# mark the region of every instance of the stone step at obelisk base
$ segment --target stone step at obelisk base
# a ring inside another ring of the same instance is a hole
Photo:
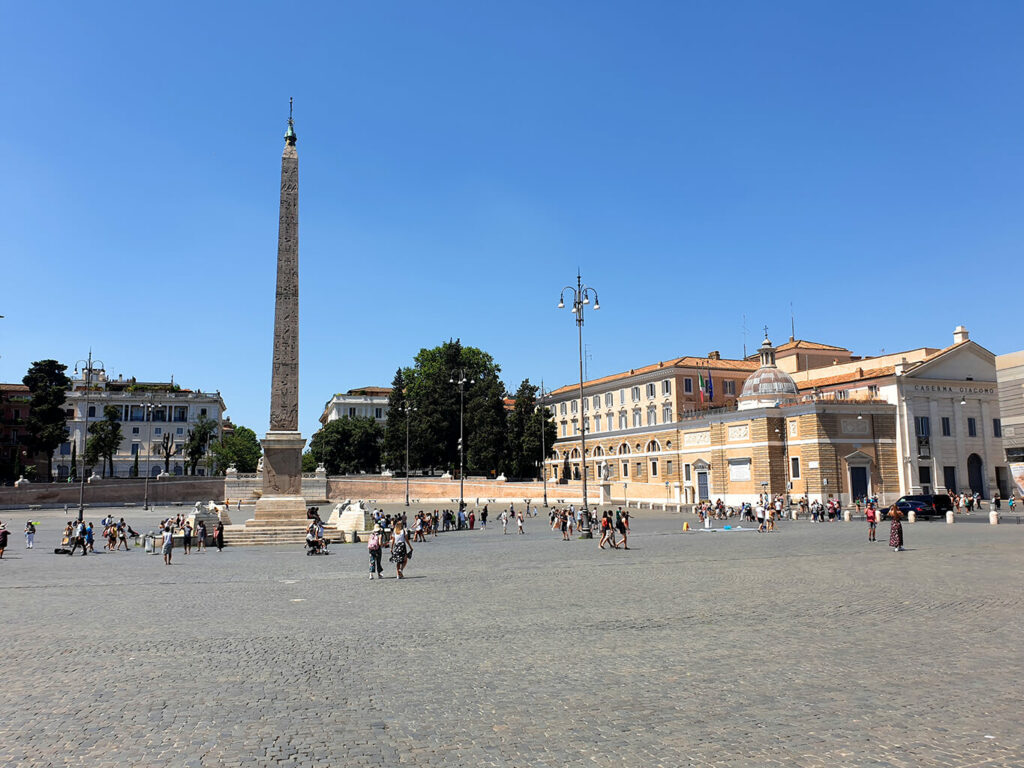
[[[251,528],[244,525],[225,526],[225,545],[229,547],[234,546],[285,545],[293,546],[297,549],[305,549],[305,526],[298,528],[293,525],[276,527],[270,526]],[[333,542],[335,537],[327,536]]]

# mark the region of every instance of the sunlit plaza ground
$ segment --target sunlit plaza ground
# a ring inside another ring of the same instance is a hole
[[[187,556],[177,549],[171,567],[139,550],[74,558],[53,555],[64,513],[42,511],[36,549],[26,552],[20,532],[27,513],[1,512],[14,534],[0,568],[4,682],[0,692],[0,765],[265,766],[542,766],[587,765],[1007,766],[1024,764],[1024,730],[1020,724],[1024,525],[989,526],[982,521],[906,525],[907,552],[893,553],[883,540],[870,545],[864,524],[784,523],[775,534],[680,532],[681,516],[643,511],[634,515],[630,551],[598,551],[595,542],[563,541],[540,518],[527,520],[525,536],[503,535],[493,519],[486,531],[445,534],[417,547],[406,580],[369,581],[365,545],[336,545],[329,557],[305,557],[299,547],[238,547]],[[148,530],[168,509],[127,515],[136,530]]]

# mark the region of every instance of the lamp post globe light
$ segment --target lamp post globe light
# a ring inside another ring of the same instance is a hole
[[[85,467],[86,463],[86,451],[89,421],[89,393],[91,389],[94,373],[102,374],[106,370],[103,362],[92,358],[90,349],[87,359],[77,361],[74,368],[75,375],[82,367],[85,389],[84,423],[82,445],[82,471],[80,481],[80,494],[78,514],[78,522],[82,522],[84,517],[84,494],[86,479]]]
[[[460,513],[464,508],[464,400],[465,386],[474,384],[474,379],[467,378],[465,369],[459,368],[450,371],[450,383],[458,387],[460,399],[459,426],[459,439],[458,443],[459,457],[459,474],[460,486],[459,509]]]
[[[581,276],[578,271],[576,286],[567,286],[562,289],[557,307],[564,308],[567,292],[571,299],[571,311],[574,315],[578,330],[579,384],[579,410],[581,445],[582,479],[582,503],[580,533],[580,538],[591,539],[593,536],[588,505],[587,480],[586,423],[584,413],[585,407],[582,329],[584,322],[584,308],[593,301],[593,310],[600,310],[600,305],[596,289],[582,284]]]

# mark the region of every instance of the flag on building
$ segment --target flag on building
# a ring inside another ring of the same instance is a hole
[[[698,374],[698,390],[699,394],[700,402],[703,403],[705,398],[705,380],[702,372],[699,369]]]
[[[714,393],[713,382],[711,373],[708,367],[707,388],[707,397],[709,402],[713,402]]]

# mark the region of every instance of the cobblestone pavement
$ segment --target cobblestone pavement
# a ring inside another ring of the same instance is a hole
[[[864,524],[785,523],[774,535],[749,532],[679,533],[680,517],[648,512],[636,514],[630,551],[598,551],[595,542],[564,542],[538,519],[527,521],[527,534],[502,536],[500,528],[446,535],[417,546],[407,581],[370,581],[363,545],[337,546],[330,557],[305,557],[299,548],[237,548],[185,556],[177,549],[172,567],[138,550],[74,558],[51,555],[61,514],[33,513],[44,522],[34,551],[26,551],[19,533],[26,515],[0,514],[16,533],[0,565],[0,651],[4,672],[0,698],[0,766],[169,766],[1024,766],[1024,728],[1020,726],[1024,526],[923,523],[905,526],[909,551],[893,554],[884,541],[868,544]],[[133,513],[139,531],[151,522]]]

